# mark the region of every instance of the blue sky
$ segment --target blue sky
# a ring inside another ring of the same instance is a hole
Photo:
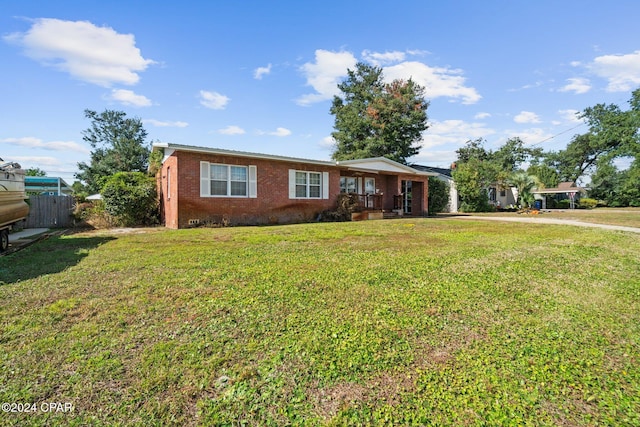
[[[455,151],[469,139],[485,138],[488,148],[496,148],[513,136],[551,151],[564,148],[574,134],[588,130],[574,114],[597,103],[614,103],[626,110],[632,91],[640,86],[640,2],[635,0],[437,1],[164,1],[60,1],[0,0],[0,60],[2,64],[0,115],[0,158],[38,168],[72,182],[77,163],[89,160],[90,147],[82,140],[82,131],[90,127],[83,110],[116,109],[143,120],[150,140],[326,160],[330,159],[334,118],[328,112],[339,83],[358,60],[380,66],[387,79],[411,78],[427,88],[429,128],[424,134],[421,153],[410,160],[416,163],[446,167],[455,159]]]

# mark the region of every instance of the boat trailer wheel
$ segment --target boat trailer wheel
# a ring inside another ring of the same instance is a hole
[[[3,252],[7,250],[9,245],[9,236],[8,231],[9,230],[5,229],[4,230],[0,230],[0,252]]]

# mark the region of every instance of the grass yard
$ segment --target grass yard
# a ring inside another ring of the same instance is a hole
[[[398,220],[263,227],[180,230],[149,229],[126,234],[88,233],[51,238],[0,260],[0,401],[35,405],[38,410],[28,413],[2,412],[0,425],[275,425],[594,426],[599,425],[640,426],[640,235],[563,226],[438,219]],[[49,410],[49,402],[74,405],[70,412]]]

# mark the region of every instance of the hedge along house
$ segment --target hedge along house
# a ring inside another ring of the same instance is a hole
[[[317,219],[321,212],[335,209],[340,193],[356,194],[362,211],[380,214],[369,217],[382,217],[383,212],[415,216],[427,216],[428,198],[428,177],[435,173],[420,171],[385,158],[360,159],[339,162],[312,160],[265,154],[164,143],[153,143],[153,151],[163,151],[162,167],[158,173],[158,186],[161,214],[167,228],[185,228],[205,224],[251,225],[309,222]]]

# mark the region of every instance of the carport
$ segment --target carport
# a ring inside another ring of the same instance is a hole
[[[552,188],[548,188],[533,190],[532,193],[536,199],[542,201],[542,209],[546,209],[546,195],[550,195],[565,194],[570,201],[570,208],[575,210],[576,195],[579,193],[583,194],[587,192],[584,188],[576,186],[575,182],[561,182],[558,187]]]

